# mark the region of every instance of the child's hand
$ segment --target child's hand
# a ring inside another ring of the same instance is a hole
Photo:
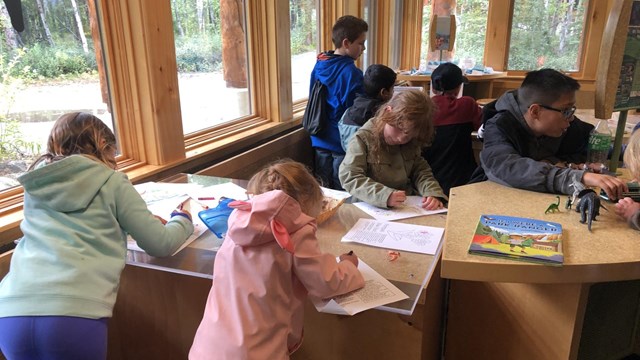
[[[599,187],[604,191],[611,200],[622,199],[622,192],[628,192],[628,188],[626,182],[618,178],[612,176],[601,174],[586,172],[583,177],[583,182],[586,186],[590,186]]]
[[[636,212],[640,210],[640,204],[631,199],[632,198],[626,197],[628,198],[621,199],[615,206],[615,211],[617,215],[623,218],[628,221],[630,217],[634,215]]]
[[[160,221],[164,226],[167,222],[164,218],[163,218],[159,216],[155,215],[153,216]]]
[[[441,209],[445,206],[443,204],[438,198],[434,197],[423,197],[422,202],[422,207],[427,210],[436,210]]]
[[[402,205],[405,201],[407,197],[405,191],[396,191],[392,192],[387,201],[387,205],[390,207],[393,207]]]
[[[351,251],[348,253],[347,253],[340,255],[340,261],[348,261],[352,263],[357,267],[358,265],[358,257]]]
[[[182,216],[186,218],[190,221],[192,221],[192,219],[191,215],[189,211],[184,209],[176,209],[171,213],[171,217],[178,216]]]

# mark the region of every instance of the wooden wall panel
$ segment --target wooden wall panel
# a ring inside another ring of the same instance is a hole
[[[256,147],[198,172],[197,174],[202,175],[214,176],[241,179],[248,179],[259,170],[263,168],[267,163],[280,159],[287,158],[301,162],[311,169],[313,166],[313,153],[308,133],[304,129],[299,129],[289,134],[283,136]]]

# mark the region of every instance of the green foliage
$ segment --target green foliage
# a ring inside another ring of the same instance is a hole
[[[586,0],[551,1],[539,0],[517,0],[514,10],[508,64],[508,68],[512,70],[529,70],[550,67],[566,71],[576,71],[579,66],[580,47],[584,25],[584,19],[586,8]]]
[[[19,50],[11,59],[5,59],[4,55],[0,51],[0,78],[2,81],[0,84],[0,109],[4,110],[0,115],[0,160],[12,160],[32,157],[36,155],[40,152],[40,145],[34,142],[30,142],[25,140],[20,128],[20,122],[15,118],[11,117],[9,112],[14,100],[15,94],[23,85],[21,80],[11,75],[14,69],[18,66],[20,59],[25,53]]]
[[[317,50],[316,46],[318,42],[317,35],[317,20],[316,9],[314,0],[289,0],[290,16],[290,23],[291,55],[293,56],[308,52],[314,52]]]
[[[488,0],[458,0],[456,7],[456,21],[457,25],[456,34],[456,57],[460,59],[470,58],[474,59],[476,63],[482,63],[483,59],[485,43],[485,37],[487,25],[488,4]]]
[[[16,66],[12,68],[11,75],[15,77],[20,77],[26,80],[31,80],[54,79],[94,72],[97,71],[96,61],[94,52],[90,51],[86,54],[79,48],[73,48],[58,46],[50,47],[46,45],[36,44],[32,47],[23,49],[23,54]]]
[[[209,72],[219,70],[222,65],[222,56],[221,39],[219,34],[204,36],[184,37],[176,38],[176,52],[178,72]]]

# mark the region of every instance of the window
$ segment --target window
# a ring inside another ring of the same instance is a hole
[[[431,15],[431,5],[430,0],[423,3],[422,22],[422,33],[420,54],[420,63],[419,68],[422,70],[426,69],[427,65],[427,60],[429,52],[429,34]]]
[[[508,70],[530,70],[549,67],[566,71],[580,71],[581,51],[588,0],[571,0],[559,1],[537,0],[515,0],[514,4],[508,60]]]
[[[291,62],[292,100],[294,102],[307,98],[309,94],[309,83],[310,75],[315,64],[319,46],[317,0],[289,0],[289,7],[290,16]]]
[[[198,0],[173,0],[171,4],[175,42],[183,133],[188,134],[225,123],[250,114],[251,110],[249,87],[247,52],[247,39],[244,1]]]
[[[473,68],[475,64],[483,65],[487,22],[487,17],[489,4],[489,0],[458,0],[456,6],[456,23],[455,58],[459,60],[460,65],[468,69]]]
[[[110,110],[105,67],[102,61],[103,56],[96,11],[86,0],[76,0],[69,3],[57,1],[23,0],[22,5],[25,30],[19,33],[12,29],[4,3],[0,3],[0,25],[7,40],[0,42],[0,110],[0,191],[17,186],[17,177],[24,172],[36,157],[46,150],[46,142],[54,121],[63,113],[81,111],[91,113],[100,118],[113,130],[114,126]]]

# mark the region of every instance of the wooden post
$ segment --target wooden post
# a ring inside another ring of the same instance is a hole
[[[87,1],[89,13],[90,26],[98,73],[99,74],[100,88],[103,102],[107,105],[108,112],[111,113],[111,105],[109,97],[107,77],[103,57],[103,53],[100,35],[100,32],[96,7],[95,0]]]
[[[239,88],[247,88],[247,64],[246,41],[246,35],[243,22],[244,18],[244,9],[242,0],[221,0],[220,7],[222,42],[223,77],[228,87]]]

